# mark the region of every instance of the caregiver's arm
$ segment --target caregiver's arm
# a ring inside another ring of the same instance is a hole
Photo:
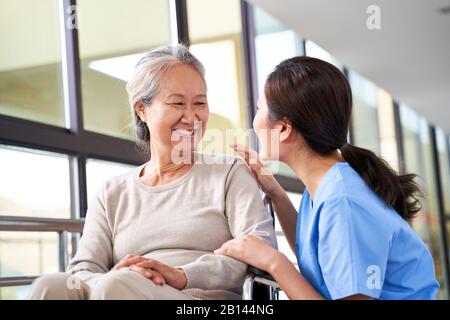
[[[225,215],[228,221],[229,228],[232,236],[237,237],[248,234],[252,234],[262,240],[271,247],[276,247],[276,238],[274,232],[272,219],[265,209],[261,199],[260,191],[253,177],[241,160],[236,160],[228,172],[224,187],[225,189]],[[193,262],[186,265],[180,266],[186,273],[187,283],[186,288],[219,289],[231,289],[241,287],[247,272],[247,264],[232,258],[211,253],[202,256]]]
[[[91,285],[95,283],[99,277],[110,270],[112,261],[112,254],[111,231],[106,217],[104,188],[101,188],[97,194],[89,204],[82,236],[79,242],[76,254],[69,264],[67,272],[74,274]]]
[[[246,235],[229,241],[220,248],[214,252],[217,254],[233,257],[254,266],[271,274],[282,290],[285,292],[289,299],[296,300],[323,300],[324,298],[297,270],[285,255],[271,247],[259,239],[250,235]],[[347,300],[366,299],[372,299],[364,294],[355,294],[342,298]]]
[[[276,262],[271,267],[270,272],[271,274],[290,300],[324,300],[324,297],[320,295],[301,274],[288,259],[285,255],[281,255],[275,260]],[[372,300],[372,298],[362,294],[356,294],[344,298],[341,300]]]
[[[296,223],[297,221],[297,211],[292,204],[286,192],[276,180],[270,170],[265,164],[256,151],[240,145],[234,144],[231,146],[245,162],[247,166],[262,189],[271,200],[275,211],[284,234],[293,252],[295,252]]]

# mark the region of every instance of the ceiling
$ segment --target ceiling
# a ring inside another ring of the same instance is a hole
[[[450,0],[286,0],[249,0],[297,32],[304,37],[313,41],[329,52],[338,60],[351,69],[361,74],[392,94],[396,100],[407,105],[421,114],[430,122],[450,133],[450,12],[443,14],[441,9],[450,7]],[[371,14],[365,12],[370,5],[377,5],[380,9],[381,28],[377,30],[369,30],[366,23]]]

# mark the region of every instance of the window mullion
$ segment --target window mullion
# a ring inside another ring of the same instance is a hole
[[[187,5],[186,0],[169,0],[170,19],[172,39],[171,40],[173,46],[179,43],[182,43],[187,46],[190,46],[190,43],[188,26]]]
[[[76,0],[60,0],[60,24],[61,46],[61,51],[63,79],[64,97],[66,125],[70,132],[76,134],[81,134],[83,130],[83,118],[81,92],[81,76],[78,37],[78,22]]]

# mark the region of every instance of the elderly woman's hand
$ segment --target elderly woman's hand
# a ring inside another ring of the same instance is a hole
[[[223,244],[222,247],[214,251],[215,254],[219,254],[231,257],[246,263],[247,264],[265,271],[271,273],[274,266],[282,254],[262,240],[252,235],[246,235],[231,240]]]
[[[144,262],[150,259],[141,256],[128,254],[120,261],[114,266],[112,270],[116,271],[122,269],[126,269],[137,272],[147,278],[151,280],[156,284],[161,286],[165,284],[166,280],[162,274],[156,270],[153,270],[149,268],[145,268],[137,265],[139,263]]]
[[[184,270],[179,268],[175,268],[162,263],[159,261],[152,259],[145,259],[145,260],[137,263],[136,266],[139,268],[143,268],[147,270],[151,270],[153,272],[157,272],[163,276],[167,284],[177,289],[181,290],[185,288],[187,284],[187,279],[186,274]]]

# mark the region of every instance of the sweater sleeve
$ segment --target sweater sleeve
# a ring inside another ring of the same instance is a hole
[[[91,287],[97,282],[98,278],[108,272],[112,266],[112,233],[107,221],[104,198],[104,188],[101,188],[97,194],[89,204],[82,236],[79,242],[77,251],[75,255],[71,260],[67,268],[67,272],[75,275],[82,280],[88,283]]]
[[[228,174],[225,184],[225,214],[227,218],[230,231],[233,238],[248,234],[257,236],[276,248],[276,239],[272,218],[263,205],[261,193],[255,180],[246,166],[242,161],[236,160]],[[233,258],[212,253],[203,255],[193,262],[180,267],[185,271],[187,278],[187,284],[186,289],[197,288],[208,290],[220,289],[224,290],[239,289],[242,287],[247,270],[246,264]]]

